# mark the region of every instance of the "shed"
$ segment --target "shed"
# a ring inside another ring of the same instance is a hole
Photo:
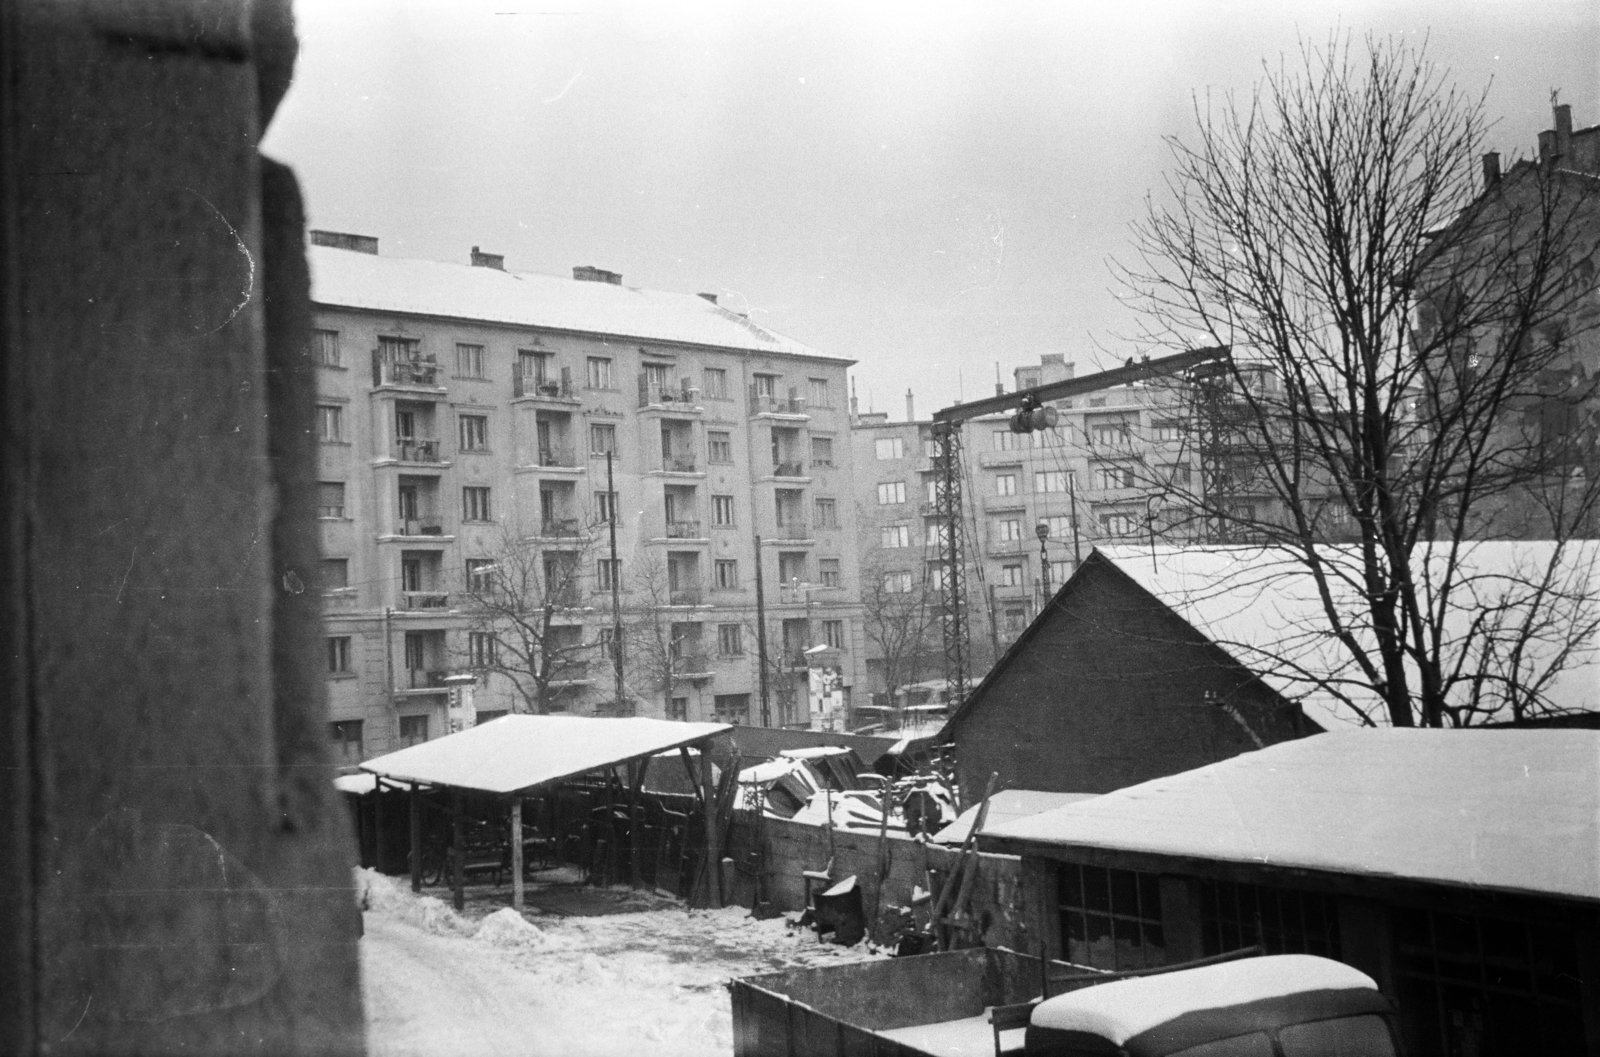
[[[1283,744],[985,829],[980,848],[1022,856],[1025,884],[1057,897],[1032,901],[1053,918],[1040,928],[1065,960],[1108,968],[1168,963],[1256,943],[1275,953],[1312,953],[1338,958],[1373,976],[1398,1003],[1409,1052],[1600,1053],[1600,732],[1581,730],[1446,730],[1388,729],[1332,733]]]

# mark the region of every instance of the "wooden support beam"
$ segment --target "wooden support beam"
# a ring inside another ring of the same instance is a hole
[[[650,760],[648,756],[630,762],[629,823],[629,847],[630,881],[633,888],[641,887],[643,878],[641,860],[643,853],[641,797],[642,787]]]
[[[411,883],[413,892],[420,892],[422,885],[422,855],[420,799],[418,783],[411,782],[408,799],[409,815],[409,848]]]
[[[464,910],[465,857],[464,852],[464,814],[463,795],[460,789],[451,789],[452,826],[453,830],[452,871],[453,905],[458,912]]]
[[[692,787],[697,798],[701,798],[701,783],[688,747],[683,745],[680,749],[680,756]]]
[[[512,892],[512,906],[520,914],[524,909],[524,855],[522,833],[522,817],[523,801],[520,795],[512,795],[510,807]]]
[[[716,797],[713,782],[710,755],[703,746],[700,753],[701,786],[703,791],[702,804],[706,844],[704,874],[707,893],[707,905],[719,909],[722,905],[721,861],[716,820]]]
[[[384,871],[385,861],[385,847],[382,804],[383,785],[381,777],[375,781],[373,800],[374,854],[373,868],[380,873]]]

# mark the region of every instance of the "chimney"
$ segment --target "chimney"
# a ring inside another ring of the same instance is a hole
[[[1558,104],[1553,107],[1555,130],[1557,137],[1558,148],[1564,153],[1572,134],[1572,123],[1571,106],[1567,104]]]
[[[718,295],[714,293],[702,292],[696,295],[714,305],[718,304]]]
[[[473,267],[479,267],[490,268],[504,271],[504,256],[499,254],[483,253],[478,246],[472,246],[470,262]]]
[[[616,285],[621,285],[621,274],[590,266],[573,266],[573,279],[577,281],[600,282]]]
[[[1498,152],[1486,152],[1482,157],[1482,167],[1485,190],[1490,190],[1497,186],[1501,178],[1500,157]]]
[[[914,408],[914,398],[912,390],[908,388],[906,395],[906,422],[914,422],[916,418]]]
[[[856,380],[853,376],[850,380],[850,413],[853,420],[859,421],[859,410]]]
[[[356,234],[313,229],[309,233],[312,245],[342,249],[374,255],[378,254],[378,238]]]

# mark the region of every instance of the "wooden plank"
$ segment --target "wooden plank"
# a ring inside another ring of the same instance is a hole
[[[420,892],[422,885],[422,860],[423,854],[421,832],[421,808],[419,787],[417,783],[411,783],[408,797],[410,838],[409,845],[411,884],[413,892]]]
[[[452,889],[454,907],[458,912],[464,910],[465,860],[463,792],[458,788],[451,790],[452,798],[452,821],[453,839],[452,872]]]
[[[510,801],[510,843],[512,882],[512,907],[521,914],[525,906],[524,877],[524,855],[522,826],[523,798],[513,795]]]

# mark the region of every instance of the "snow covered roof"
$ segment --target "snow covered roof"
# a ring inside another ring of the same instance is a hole
[[[1364,990],[1377,997],[1377,985],[1371,977],[1340,962],[1309,955],[1291,954],[1248,958],[1193,969],[1105,983],[1069,992],[1041,1002],[1031,1014],[1030,1025],[1064,1031],[1086,1032],[1106,1039],[1120,1047],[1133,1037],[1187,1013],[1217,1009],[1318,990]]]
[[[1600,732],[1581,730],[1435,730],[1409,728],[1326,733],[1278,745],[985,829],[984,849],[1026,854],[1042,845],[1099,848],[1375,877],[1388,877],[1486,889],[1600,900]]]
[[[1130,546],[1099,547],[1096,552],[1287,698],[1299,701],[1307,716],[1326,729],[1372,724],[1387,725],[1388,713],[1346,647],[1335,638],[1314,578],[1291,551],[1270,547]],[[1545,541],[1463,542],[1456,562],[1447,565],[1443,551],[1420,550],[1414,574],[1429,605],[1448,571],[1457,579],[1441,607],[1445,662],[1465,661],[1464,671],[1508,671],[1513,662],[1523,686],[1536,686],[1547,705],[1564,710],[1600,710],[1600,612],[1600,541],[1557,543]],[[1362,598],[1359,549],[1355,545],[1323,546],[1331,599],[1358,641],[1375,657],[1376,643]],[[1498,690],[1493,679],[1480,683],[1462,680],[1450,695],[1457,702],[1476,689]],[[1516,662],[1509,661],[1519,622],[1535,620]]]
[[[325,246],[309,247],[313,301],[321,305],[487,321],[496,323],[801,356],[848,363],[855,361],[827,354],[775,332],[695,294],[670,293],[622,285],[450,263],[390,257]]]
[[[366,761],[361,769],[390,779],[498,793],[517,792],[711,738],[732,729],[725,724],[676,722],[644,718],[600,718],[515,714]]]
[[[1020,789],[999,790],[990,797],[988,814],[985,820],[985,832],[1007,822],[1094,797],[1093,793],[1065,793]],[[931,839],[933,843],[959,845],[965,841],[981,807],[981,802],[963,811],[954,822],[940,830]]]

